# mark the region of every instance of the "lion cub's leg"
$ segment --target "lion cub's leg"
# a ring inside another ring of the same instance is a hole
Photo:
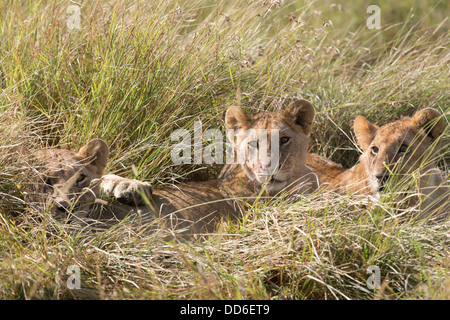
[[[112,174],[109,174],[102,176],[100,184],[102,191],[102,193],[109,196],[113,196],[120,202],[128,204],[141,205],[145,205],[145,197],[150,197],[153,191],[153,189],[150,183],[137,180],[133,179],[125,178]]]

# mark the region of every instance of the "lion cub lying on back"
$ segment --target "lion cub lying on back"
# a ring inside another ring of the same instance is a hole
[[[56,211],[66,214],[83,210],[86,214],[100,194],[101,189],[111,196],[121,190],[126,190],[118,195],[126,200],[137,194],[138,189],[146,189],[149,196],[150,207],[141,205],[137,208],[131,205],[115,207],[95,217],[101,219],[123,219],[132,211],[149,220],[155,215],[164,218],[168,225],[176,229],[184,229],[182,236],[188,237],[201,233],[213,231],[217,223],[222,220],[237,221],[242,215],[239,199],[244,200],[253,199],[262,192],[272,196],[283,190],[306,193],[317,188],[316,179],[305,165],[305,160],[314,113],[312,105],[308,101],[301,100],[292,103],[282,113],[270,112],[259,113],[251,118],[241,107],[230,107],[226,113],[226,128],[234,130],[236,139],[232,141],[237,152],[244,150],[242,163],[231,167],[226,177],[208,181],[182,183],[175,186],[165,186],[152,191],[149,185],[140,185],[138,181],[119,177],[114,175],[103,175],[108,155],[108,148],[102,140],[96,139],[90,142],[77,153],[66,150],[56,149],[43,150],[36,155],[42,165],[38,166],[42,182],[38,185],[44,195],[48,195],[55,206]],[[270,137],[274,128],[278,135],[278,140],[268,139],[266,152],[270,153],[270,157],[260,160],[258,156],[261,146],[257,136],[258,129],[265,129]],[[276,147],[280,151],[276,153],[270,152]]]
[[[387,184],[404,183],[410,181],[413,175],[417,176],[419,196],[420,200],[421,218],[435,213],[435,218],[442,219],[448,217],[450,209],[449,202],[449,188],[436,165],[439,146],[439,137],[445,129],[445,124],[440,112],[431,108],[426,108],[417,112],[412,118],[406,117],[379,127],[371,123],[364,116],[358,116],[354,122],[354,129],[358,144],[363,151],[358,164],[349,169],[345,169],[340,165],[315,154],[308,154],[307,159],[307,164],[318,176],[321,183],[337,187],[341,191],[379,196],[380,192],[383,192]]]

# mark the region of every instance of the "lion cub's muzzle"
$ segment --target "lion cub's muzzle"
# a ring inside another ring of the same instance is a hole
[[[55,196],[50,198],[47,204],[51,211],[50,211],[53,216],[58,219],[62,219],[70,221],[73,213],[77,211],[81,206],[78,197],[71,198],[64,196],[65,197],[59,196]]]

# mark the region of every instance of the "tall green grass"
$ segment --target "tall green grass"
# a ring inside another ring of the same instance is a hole
[[[398,220],[395,206],[386,201],[377,207],[369,207],[365,199],[327,194],[318,194],[292,201],[281,200],[251,208],[245,221],[240,226],[227,226],[204,243],[192,244],[162,241],[160,235],[138,236],[127,224],[101,233],[72,233],[44,214],[44,222],[22,201],[23,165],[9,150],[17,145],[32,149],[54,146],[78,149],[90,138],[99,137],[107,141],[111,148],[110,171],[160,184],[189,179],[206,179],[216,176],[221,166],[173,166],[170,157],[170,135],[177,127],[192,129],[194,121],[201,120],[204,128],[223,128],[223,113],[229,105],[240,104],[251,113],[267,110],[280,110],[292,100],[302,98],[312,100],[317,112],[310,149],[347,166],[352,166],[360,155],[351,132],[352,120],[360,113],[379,125],[413,113],[420,108],[431,106],[449,115],[449,40],[448,3],[444,1],[381,2],[381,30],[366,29],[367,2],[355,1],[350,4],[328,1],[115,1],[81,1],[81,29],[67,29],[67,1],[8,1],[0,4],[0,136],[0,297],[7,299],[28,298],[215,298],[298,299],[449,298],[449,253],[448,224],[434,225]],[[76,264],[81,268],[82,290],[69,290],[65,285],[67,266]],[[381,290],[368,290],[366,268],[371,265],[379,266],[384,280]],[[441,166],[448,174],[449,136],[447,128],[444,134]]]

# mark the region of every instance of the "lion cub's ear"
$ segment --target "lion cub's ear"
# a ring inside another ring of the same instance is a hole
[[[311,131],[311,127],[314,120],[315,115],[315,111],[313,105],[308,101],[302,99],[293,102],[287,106],[282,115],[287,119],[289,119],[301,127],[306,135],[309,135]]]
[[[431,108],[425,108],[418,111],[412,118],[412,123],[420,129],[423,129],[426,133],[431,139],[433,141],[437,139],[443,132],[445,128],[445,123],[441,113],[435,109]]]
[[[363,116],[357,116],[354,121],[353,129],[356,135],[357,142],[364,152],[365,152],[375,137],[377,131],[379,127],[373,124]]]
[[[233,129],[235,130],[239,129],[243,129],[245,131],[247,130],[249,126],[250,118],[248,114],[240,107],[236,106],[232,106],[227,109],[225,116],[225,124],[227,129]]]
[[[90,164],[100,168],[102,171],[106,166],[109,155],[109,149],[107,145],[103,140],[99,139],[93,139],[80,149],[77,155],[83,159],[87,164]]]

